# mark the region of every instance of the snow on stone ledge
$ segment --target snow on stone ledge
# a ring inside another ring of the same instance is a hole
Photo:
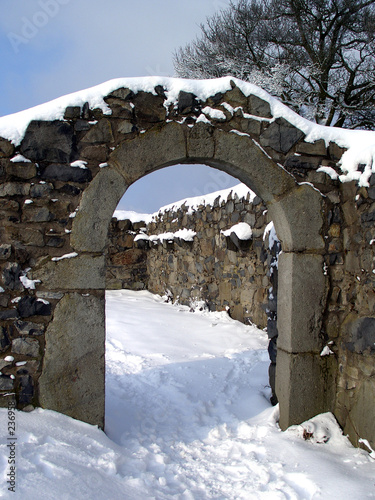
[[[227,201],[231,194],[232,199],[246,199],[248,195],[251,203],[257,195],[244,184],[241,183],[233,187],[203,195],[183,199],[172,203],[162,207],[153,216],[155,217],[169,211],[177,211],[181,209],[181,207],[186,207],[188,214],[191,214],[201,206],[213,206],[216,200],[220,206],[220,204]]]
[[[249,224],[248,224],[244,222],[240,222],[227,230],[226,231],[222,231],[222,235],[230,237],[231,233],[235,233],[239,240],[246,241],[246,240],[250,240],[252,237],[252,230]]]
[[[165,77],[152,76],[148,77],[114,79],[88,89],[69,94],[41,105],[10,115],[5,116],[0,118],[0,136],[11,141],[16,146],[20,144],[30,121],[35,120],[63,120],[64,113],[67,106],[82,106],[87,102],[91,108],[100,108],[104,114],[111,114],[111,110],[103,98],[115,90],[124,87],[131,89],[135,93],[141,91],[155,93],[155,87],[159,85],[164,86],[166,97],[165,106],[176,103],[181,90],[195,94],[202,101],[213,95],[231,90],[231,80],[247,96],[252,94],[270,103],[273,119],[282,117],[305,133],[305,141],[312,142],[323,139],[327,146],[331,140],[347,150],[343,155],[340,162],[342,173],[339,178],[342,182],[356,180],[360,186],[368,186],[368,181],[371,173],[375,171],[375,132],[369,131],[343,129],[318,125],[300,116],[258,86],[230,77],[225,77],[216,79],[198,80],[181,79]]]
[[[152,235],[148,236],[142,233],[141,233],[135,237],[134,241],[141,240],[141,239],[145,240],[149,240],[156,243],[159,242],[168,241],[172,242],[174,239],[178,238],[187,242],[192,242],[197,233],[195,231],[184,228],[176,231],[177,232],[171,232],[161,233],[156,235]]]

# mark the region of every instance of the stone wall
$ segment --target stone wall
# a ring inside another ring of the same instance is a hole
[[[224,200],[219,193],[213,204],[202,204],[191,210],[188,201],[181,206],[176,206],[158,213],[142,232],[141,228],[145,223],[132,224],[128,221],[113,221],[111,225],[109,253],[107,263],[107,288],[147,289],[152,292],[162,295],[167,294],[171,300],[187,305],[202,301],[212,311],[227,310],[231,317],[246,323],[253,323],[262,328],[267,327],[268,294],[270,287],[270,255],[268,249],[268,237],[265,233],[267,222],[267,210],[260,198],[249,192],[246,197],[240,197],[232,190]],[[249,240],[240,240],[233,231],[226,235],[222,234],[241,222],[247,224],[251,228],[252,236]],[[183,228],[193,231],[191,241],[173,235]]]

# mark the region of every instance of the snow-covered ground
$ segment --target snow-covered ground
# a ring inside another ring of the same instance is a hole
[[[162,298],[146,292],[123,291],[107,291],[107,351],[106,434],[96,428],[52,411],[38,409],[30,413],[17,412],[16,475],[16,493],[7,492],[8,451],[7,444],[7,410],[0,409],[0,427],[4,436],[0,443],[0,498],[33,500],[108,499],[112,500],[191,499],[336,499],[344,500],[375,498],[375,461],[364,451],[353,448],[344,436],[330,414],[322,415],[303,425],[281,433],[277,425],[278,410],[269,404],[267,381],[268,358],[266,333],[234,321],[224,313],[192,312],[186,307],[164,303]]]

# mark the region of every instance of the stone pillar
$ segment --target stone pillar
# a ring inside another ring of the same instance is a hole
[[[104,428],[105,398],[105,304],[104,290],[96,296],[74,292],[65,294],[56,307],[53,321],[46,330],[46,347],[42,374],[39,380],[39,392],[40,402],[43,407],[55,410],[78,419]]]
[[[279,334],[276,373],[276,391],[280,406],[280,428],[285,429],[291,425],[299,423],[321,412],[326,411],[325,384],[322,374],[320,353],[322,349],[321,327],[326,295],[326,279],[323,269],[323,257],[317,254],[305,253],[283,253],[279,257],[278,325]]]

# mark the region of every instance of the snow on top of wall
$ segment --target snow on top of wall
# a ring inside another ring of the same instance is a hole
[[[248,224],[244,222],[241,222],[236,224],[227,230],[221,232],[225,236],[230,236],[232,232],[235,233],[239,240],[246,241],[246,240],[250,240],[252,237],[252,230],[249,224]]]
[[[257,195],[244,184],[241,183],[233,187],[203,195],[183,199],[164,206],[159,209],[159,211],[154,214],[154,217],[168,211],[177,211],[183,206],[187,207],[187,212],[190,214],[196,210],[201,206],[206,206],[210,205],[213,206],[216,199],[218,198],[219,205],[222,203],[227,201],[229,196],[232,195],[232,199],[246,199],[247,195],[252,202]]]
[[[322,138],[327,145],[332,141],[342,147],[347,149],[341,160],[342,174],[339,179],[343,182],[357,180],[359,185],[367,186],[369,177],[375,169],[374,163],[375,153],[375,132],[370,131],[352,130],[321,126],[307,120],[297,114],[262,89],[250,83],[242,81],[232,77],[225,77],[217,79],[199,80],[180,79],[165,77],[152,76],[144,77],[114,79],[88,89],[69,94],[41,105],[10,115],[5,116],[0,118],[0,136],[12,141],[15,145],[19,145],[31,120],[62,120],[67,106],[81,106],[88,101],[90,108],[101,108],[104,114],[111,114],[111,110],[102,98],[118,88],[126,87],[135,92],[142,91],[155,93],[155,87],[159,85],[164,87],[167,98],[165,106],[177,101],[180,90],[193,93],[202,101],[219,92],[224,93],[231,89],[231,80],[235,83],[247,97],[252,94],[269,102],[272,114],[274,118],[282,117],[305,133],[307,142],[313,142]],[[364,164],[361,170],[357,167]]]

